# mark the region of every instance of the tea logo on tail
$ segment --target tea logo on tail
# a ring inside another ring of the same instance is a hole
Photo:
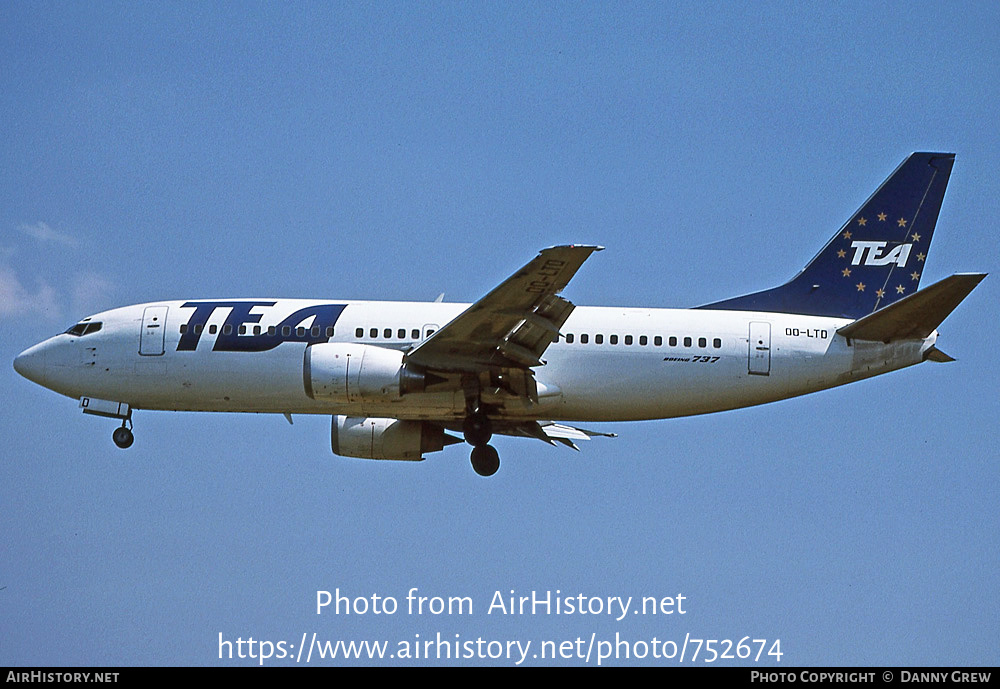
[[[860,265],[864,259],[864,265],[873,266],[883,266],[893,263],[901,267],[905,267],[913,244],[899,244],[885,254],[880,253],[888,243],[884,241],[855,241],[850,245],[855,251],[852,261],[852,265]]]

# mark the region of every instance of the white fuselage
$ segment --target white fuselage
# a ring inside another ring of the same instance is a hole
[[[139,409],[323,414],[449,421],[463,418],[467,409],[462,391],[424,392],[347,404],[311,399],[303,379],[303,356],[308,344],[328,341],[367,345],[406,351],[464,311],[468,304],[268,299],[237,299],[158,302],[120,308],[93,315],[88,322],[102,324],[95,333],[57,335],[24,352],[17,362],[27,377],[66,396],[119,401]],[[544,365],[533,368],[539,387],[539,402],[506,399],[498,414],[504,418],[576,421],[617,421],[675,417],[743,407],[796,396],[919,363],[938,335],[886,344],[846,340],[835,331],[851,321],[837,318],[742,311],[577,307],[561,328],[561,336],[544,351]]]

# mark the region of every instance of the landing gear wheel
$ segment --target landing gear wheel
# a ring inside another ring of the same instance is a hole
[[[491,445],[484,445],[474,447],[471,454],[471,464],[478,475],[486,477],[491,476],[496,473],[500,465],[500,460],[497,452]]]
[[[134,441],[134,436],[131,430],[122,425],[113,432],[113,441],[120,449],[125,449],[131,446]]]
[[[467,416],[463,423],[463,431],[466,442],[476,447],[484,446],[488,443],[492,436],[492,424],[489,418],[484,414],[480,412],[475,412]]]

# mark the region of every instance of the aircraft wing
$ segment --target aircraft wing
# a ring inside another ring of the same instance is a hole
[[[570,245],[545,248],[535,258],[458,316],[406,354],[406,362],[429,369],[450,372],[479,372],[488,367],[498,367],[526,369],[543,364],[541,358],[547,346],[558,337],[559,330],[574,308],[573,304],[557,295],[567,284],[585,260],[595,251],[604,249],[597,246]]]

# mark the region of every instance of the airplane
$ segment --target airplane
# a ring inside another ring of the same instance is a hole
[[[937,327],[984,278],[984,273],[958,273],[918,290],[955,154],[922,152],[910,154],[793,279],[777,287],[688,309],[577,307],[560,294],[581,266],[601,246],[567,245],[547,248],[474,304],[246,298],[152,302],[112,309],[88,317],[16,356],[14,369],[29,380],[74,399],[85,413],[120,420],[112,439],[121,449],[133,445],[133,410],[283,413],[331,415],[331,449],[336,455],[368,459],[417,461],[463,439],[472,446],[471,464],[478,475],[493,476],[501,462],[490,441],[494,434],[532,438],[577,449],[575,442],[613,434],[578,428],[570,423],[611,422],[678,417],[748,407],[830,388],[920,363],[954,361],[937,347]]]

